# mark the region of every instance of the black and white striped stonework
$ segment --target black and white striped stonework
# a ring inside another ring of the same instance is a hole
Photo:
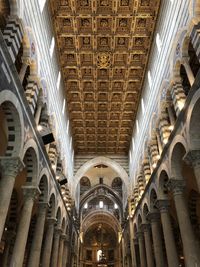
[[[191,35],[191,39],[193,47],[196,52],[197,57],[200,62],[200,23],[197,23],[199,24],[195,25],[192,31]]]
[[[186,97],[186,96],[181,83],[180,82],[176,82],[171,91],[172,100],[173,102],[176,114],[178,116],[180,112],[179,103],[179,102],[183,102],[184,104]]]
[[[29,81],[27,86],[26,89],[25,94],[30,107],[31,111],[34,116],[36,109],[36,108],[39,92],[39,88],[37,82],[33,81]]]
[[[147,183],[148,181],[149,180],[151,175],[151,171],[149,161],[147,158],[146,160],[144,160],[143,164],[145,179]]]
[[[5,29],[3,35],[9,51],[13,62],[15,62],[17,56],[20,48],[22,44],[23,34],[24,34],[23,29],[22,23],[20,19],[11,17],[8,21]]]
[[[19,150],[19,147],[20,143],[18,139],[20,136],[20,125],[18,117],[17,119],[16,111],[11,104],[7,103],[6,103],[2,105],[2,108],[6,117],[8,132],[8,142],[6,151],[5,156],[11,157],[14,156],[15,152],[17,154]]]
[[[53,144],[50,144],[48,155],[49,155],[49,159],[52,165],[55,165],[57,161],[57,148],[55,143],[51,143]]]

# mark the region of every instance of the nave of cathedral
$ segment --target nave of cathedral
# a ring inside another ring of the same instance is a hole
[[[0,267],[200,267],[200,0],[0,0]]]

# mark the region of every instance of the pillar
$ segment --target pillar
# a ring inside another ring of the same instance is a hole
[[[31,247],[30,255],[28,263],[28,267],[38,267],[40,262],[40,257],[42,244],[44,229],[45,219],[46,217],[47,203],[39,203],[38,206],[38,213],[35,230]]]
[[[133,226],[133,222],[131,216],[129,219],[130,236],[130,246],[131,250],[132,266],[135,267],[136,267],[136,258],[134,245],[134,241]]]
[[[21,82],[22,83],[24,79],[27,68],[31,63],[31,60],[28,58],[23,58],[22,61],[23,63],[21,69],[20,68],[19,78]]]
[[[175,124],[175,118],[174,114],[172,110],[172,106],[168,105],[170,106],[167,106],[168,115],[169,115],[170,124],[173,125]]]
[[[188,57],[184,57],[183,59],[184,63],[184,65],[188,78],[190,85],[191,86],[192,86],[195,80],[195,78],[189,63],[189,59]]]
[[[58,261],[59,246],[61,233],[62,232],[60,228],[56,228],[54,232],[53,245],[52,252],[51,263],[51,267],[57,267]]]
[[[52,248],[53,237],[54,229],[54,224],[56,223],[56,219],[54,218],[48,218],[47,221],[47,229],[44,242],[44,246],[42,258],[42,267],[49,267],[50,263],[51,254]]]
[[[40,121],[40,118],[42,110],[44,104],[43,103],[43,96],[42,89],[40,89],[40,90],[37,103],[36,108],[35,119],[36,125],[38,125]]]
[[[196,266],[200,266],[200,258],[199,251],[200,251],[198,243],[196,239],[195,238],[191,223],[189,214],[185,199],[183,192],[184,190],[185,184],[183,180],[177,180],[173,178],[169,180],[169,186],[172,190],[178,219],[181,236],[183,245],[183,247],[185,262],[186,267]]]
[[[143,233],[144,232],[139,231],[136,235],[137,235],[139,246],[140,262],[140,266],[142,267],[146,267],[147,265],[146,259],[145,248]]]
[[[4,158],[0,157],[1,172],[2,176],[0,180],[0,242],[2,237],[4,230],[5,223],[8,211],[11,198],[14,185],[16,176],[17,176],[19,172],[23,169],[24,165],[21,160],[21,159],[17,157],[15,158]]]
[[[200,151],[198,150],[192,150],[188,152],[184,158],[184,160],[187,164],[192,166],[193,168],[196,179],[198,190],[200,194]]]
[[[154,267],[154,260],[152,246],[150,231],[151,229],[150,230],[150,225],[146,223],[147,224],[142,224],[142,229],[144,233],[145,246],[146,250],[147,266],[150,267]]]
[[[19,267],[23,266],[23,263],[26,245],[28,234],[31,218],[33,205],[36,198],[40,192],[38,188],[37,187],[29,186],[24,186],[23,189],[24,199],[24,203],[20,217],[19,225],[18,226],[16,238],[11,259],[11,263],[10,266],[15,267]]]
[[[16,233],[12,231],[8,231],[7,233],[6,231],[6,242],[4,252],[3,254],[3,258],[2,267],[7,267],[9,263],[9,255],[11,243],[12,243],[16,234]]]
[[[168,200],[158,200],[156,204],[160,210],[161,218],[162,225],[164,237],[166,250],[167,256],[168,266],[173,267],[178,267],[179,265],[179,261],[173,233],[172,228],[170,217],[168,209],[169,208],[169,204]]]
[[[61,234],[60,239],[59,249],[58,254],[58,262],[57,266],[59,267],[62,267],[63,260],[64,248],[64,242],[67,237],[65,234]]]
[[[153,241],[154,250],[156,265],[156,267],[161,267],[165,266],[164,262],[164,258],[162,242],[161,231],[160,222],[160,218],[159,213],[155,212],[151,212],[153,213],[148,213],[148,219],[150,220],[151,224],[152,233]]]
[[[68,242],[67,237],[64,241],[63,256],[62,267],[67,267],[68,266],[67,263],[68,265],[68,260],[69,246],[69,240]]]

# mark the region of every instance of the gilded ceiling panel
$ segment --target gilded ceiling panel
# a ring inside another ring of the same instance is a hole
[[[131,137],[141,93],[144,76],[147,65],[153,35],[158,13],[160,0],[51,0],[51,9],[58,48],[61,67],[65,85],[65,92],[71,123],[75,152],[79,154],[82,153],[109,154],[126,154],[129,148]]]

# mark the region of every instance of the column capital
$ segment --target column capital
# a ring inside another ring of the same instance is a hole
[[[194,167],[198,166],[199,164],[200,166],[200,150],[191,150],[184,156],[183,160],[184,158],[184,160],[188,165],[192,165]]]
[[[15,178],[18,174],[21,170],[22,171],[25,166],[21,159],[18,157],[0,157],[0,166],[3,173],[3,175],[8,176]]]
[[[143,239],[144,238],[143,233],[142,231],[139,231],[136,233],[136,237],[139,239]]]
[[[147,219],[152,222],[156,222],[159,221],[160,217],[160,216],[159,212],[149,212],[147,215]]]
[[[145,232],[149,232],[150,230],[150,224],[148,223],[143,223],[141,226],[142,231]]]
[[[61,234],[61,238],[62,240],[67,241],[67,235],[65,234]]]
[[[54,236],[55,238],[59,238],[60,237],[62,233],[62,229],[57,227],[56,227],[54,231]]]
[[[39,212],[46,212],[48,206],[49,206],[48,202],[39,202],[38,204]]]
[[[25,199],[32,199],[33,201],[36,200],[41,192],[38,187],[34,186],[22,186],[23,194]]]
[[[156,200],[155,204],[157,208],[158,208],[161,213],[163,212],[167,212],[169,208],[170,205],[168,200],[166,199],[159,199],[161,200]]]
[[[56,223],[57,219],[54,217],[47,217],[47,221],[48,225],[54,225]]]
[[[185,181],[183,180],[172,178],[171,177],[167,184],[167,187],[172,191],[174,195],[179,195],[183,193],[185,186]]]

